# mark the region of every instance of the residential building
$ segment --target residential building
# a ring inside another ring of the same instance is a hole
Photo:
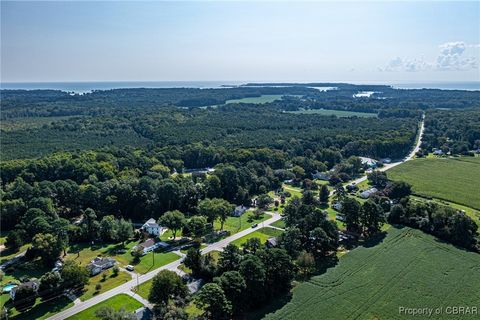
[[[11,299],[14,300],[15,300],[16,291],[20,289],[21,288],[32,288],[35,292],[38,290],[40,282],[36,279],[32,279],[30,280],[22,283],[15,287],[11,289],[10,294]]]
[[[330,174],[327,172],[318,172],[318,170],[314,173],[312,173],[312,177],[313,179],[317,179],[321,180],[328,181],[330,177]]]
[[[234,211],[232,212],[232,216],[239,217],[244,214],[247,210],[247,207],[246,207],[242,205],[240,206],[235,207]]]
[[[161,236],[166,230],[167,229],[163,227],[158,224],[155,219],[151,218],[141,227],[141,231],[142,230],[150,235],[155,236]]]
[[[369,198],[370,197],[377,192],[378,192],[378,189],[373,187],[371,188],[366,190],[362,192],[361,191],[360,197],[364,198],[365,199]]]
[[[159,241],[161,242],[155,242],[155,240],[150,238],[148,239],[142,243],[132,248],[132,251],[138,250],[142,251],[143,255],[147,254],[147,253],[157,249],[160,248],[168,248],[170,245],[165,242]]]
[[[275,237],[270,237],[272,238],[268,238],[266,242],[266,246],[269,248],[273,248],[278,246],[278,239]]]
[[[89,271],[91,276],[97,275],[98,274],[104,270],[105,270],[112,267],[116,264],[116,260],[112,258],[108,257],[97,257],[91,261],[87,266],[87,268]]]

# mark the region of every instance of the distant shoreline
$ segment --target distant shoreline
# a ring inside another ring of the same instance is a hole
[[[201,88],[205,89],[210,88],[228,88],[237,86],[248,83],[264,83],[260,81],[165,81],[92,81],[90,82],[6,82],[0,83],[0,89],[48,90],[59,90],[68,92],[83,93],[91,92],[93,90],[105,90],[127,88]],[[370,82],[350,81],[341,81],[342,83],[357,84],[362,85],[366,84],[377,85],[382,84],[391,86],[396,89],[422,89],[461,90],[476,91],[480,91],[480,81],[450,82],[407,82],[401,83],[383,82],[374,81]],[[288,82],[291,83],[312,83],[311,82]],[[278,83],[286,83],[284,82],[278,81]]]

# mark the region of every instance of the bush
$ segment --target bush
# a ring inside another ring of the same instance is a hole
[[[97,284],[95,287],[95,289],[97,292],[101,290],[102,287],[101,284]]]
[[[117,275],[118,277],[119,272],[119,268],[116,266],[114,266],[112,270],[112,276],[116,277]]]

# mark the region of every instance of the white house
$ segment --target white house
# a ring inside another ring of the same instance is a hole
[[[360,158],[363,165],[368,167],[369,168],[376,168],[378,165],[377,161],[375,159],[364,157],[358,157]]]
[[[102,257],[97,257],[91,261],[87,266],[87,268],[89,271],[91,276],[93,276],[98,274],[102,271],[109,268],[113,267],[116,263],[116,260],[108,257],[100,258]]]
[[[373,187],[374,188],[371,188],[362,192],[361,191],[360,197],[365,199],[368,198],[377,192],[378,192],[378,189],[377,189]]]
[[[163,227],[158,224],[155,219],[151,218],[146,222],[145,222],[141,228],[142,230],[150,235],[155,236],[159,236],[163,234],[165,232],[166,228]]]

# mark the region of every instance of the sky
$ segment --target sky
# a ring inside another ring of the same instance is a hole
[[[1,0],[1,82],[103,81],[352,81],[400,82],[445,81],[480,81],[480,1],[460,2],[415,1],[339,2],[244,2],[160,1],[152,2],[132,1],[83,2],[67,1],[47,2],[5,1]]]

